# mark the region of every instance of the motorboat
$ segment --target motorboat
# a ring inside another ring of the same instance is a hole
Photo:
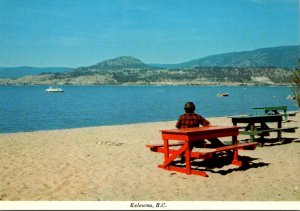
[[[216,95],[219,97],[228,96],[229,96],[229,93],[220,93]]]
[[[50,87],[45,90],[47,92],[64,92],[63,89],[56,87]]]
[[[295,100],[297,98],[294,96],[288,95],[286,98],[286,99],[291,100]]]

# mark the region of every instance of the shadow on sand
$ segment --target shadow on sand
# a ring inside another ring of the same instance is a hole
[[[271,138],[269,139],[259,140],[259,142],[263,143],[263,147],[268,147],[273,146],[284,145],[292,143],[292,142],[299,143],[300,140],[295,138],[282,138],[280,142],[278,139],[279,138]]]
[[[256,145],[259,147],[267,147],[283,145],[289,144],[293,142],[296,143],[300,143],[300,139],[294,138],[281,138],[281,140],[278,140],[278,138],[258,138],[254,140],[260,144]],[[244,143],[250,142],[250,139],[246,139],[241,142],[245,142]]]
[[[219,154],[208,160],[195,160],[191,162],[192,168],[192,169],[197,170],[219,174],[224,175],[226,175],[232,172],[241,171],[245,171],[251,168],[255,168],[268,166],[269,164],[270,163],[261,162],[260,160],[258,163],[259,158],[253,158],[246,156],[239,156],[238,159],[244,164],[240,167],[236,166],[237,167],[232,167],[231,162],[233,157],[232,153],[222,153],[224,154]],[[181,166],[186,164],[182,163],[178,162],[179,163],[174,163],[176,167],[177,166]],[[220,169],[225,167],[228,168],[229,166],[229,169]]]
[[[258,158],[254,158],[247,156],[243,156],[239,155],[238,159],[244,164],[239,167],[232,167],[231,163],[233,156],[232,152],[222,152],[224,153],[219,153],[214,156],[208,160],[193,160],[191,163],[192,169],[224,175],[234,172],[241,171],[245,171],[252,168],[256,168],[268,166],[271,164],[263,162]],[[263,147],[267,147],[283,145],[289,144],[293,142],[296,143],[300,143],[300,139],[294,138],[282,138],[280,142],[277,138],[273,138],[267,139],[264,138],[264,143]],[[173,164],[175,166],[182,166],[186,164],[184,162],[178,161],[174,161]],[[246,142],[250,141],[248,138]],[[261,140],[255,140],[259,142]],[[257,146],[261,146],[260,144]]]

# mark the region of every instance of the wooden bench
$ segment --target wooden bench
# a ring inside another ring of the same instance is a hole
[[[258,143],[256,142],[253,142],[249,143],[243,143],[235,145],[229,145],[216,148],[202,148],[202,150],[205,149],[205,151],[201,151],[197,152],[198,151],[192,151],[190,156],[191,158],[202,159],[210,159],[213,155],[214,154],[221,152],[224,152],[232,150],[254,150],[256,147]],[[151,151],[163,153],[165,152],[164,146],[162,145],[146,145],[146,147],[150,148]],[[175,149],[169,149],[169,153],[172,154],[173,154],[178,151]],[[172,144],[168,146],[181,146],[184,144],[179,144],[181,143],[177,144]]]
[[[158,148],[164,147],[164,145],[163,144],[151,145],[147,144],[149,145],[146,145],[146,147],[149,147],[151,151],[157,152]],[[175,146],[181,146],[184,144],[182,143],[178,143],[176,144],[169,144],[170,147]]]
[[[298,127],[287,127],[283,128],[273,128],[260,130],[258,127],[256,130],[250,131],[251,130],[247,131],[239,131],[239,134],[248,135],[259,135],[263,133],[276,132],[295,132],[296,129],[298,129]]]
[[[291,111],[286,113],[288,114],[286,115],[291,116],[297,116],[295,115],[299,112],[297,111]]]
[[[281,141],[281,132],[287,132],[294,133],[297,128],[298,130],[298,127],[286,127],[282,128],[276,128],[262,129],[256,128],[253,130],[243,131],[239,131],[239,134],[246,135],[254,136],[255,135],[260,135],[263,139],[263,136],[268,136],[270,132],[277,132],[278,134],[278,141]]]
[[[259,132],[259,134],[263,133],[276,132],[287,132],[294,133],[297,128],[298,130],[298,127],[288,127],[284,128],[274,128],[257,131]]]

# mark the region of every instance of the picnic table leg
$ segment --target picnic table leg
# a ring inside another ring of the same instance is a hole
[[[169,157],[169,140],[165,139],[163,140],[164,142],[164,161],[167,161]],[[169,166],[166,166],[166,169],[169,169]]]
[[[251,123],[250,127],[250,131],[253,132],[255,128],[253,123],[252,125]],[[254,142],[254,135],[252,134],[251,133],[250,138],[251,142]]]
[[[237,145],[238,143],[238,141],[237,136],[232,136],[232,145]]]
[[[260,123],[261,127],[262,131],[264,129],[266,125],[265,126],[264,122],[262,122]],[[260,138],[261,143],[262,142],[264,138],[264,133],[261,133]],[[262,145],[263,145],[263,144],[262,143]]]
[[[284,109],[284,121],[287,122],[288,120],[287,109]]]
[[[263,148],[265,141],[264,137],[267,136],[269,136],[269,133],[261,133],[260,138],[260,143]],[[261,126],[261,130],[270,129],[266,123],[262,121],[261,123],[260,121]]]
[[[186,174],[190,175],[191,173],[191,164],[190,153],[191,155],[190,148],[190,142],[187,142],[188,147],[187,148],[185,152],[185,156],[186,168]]]
[[[232,124],[233,122],[233,126],[237,126],[237,122],[233,121]]]
[[[239,166],[242,166],[242,162],[238,160],[238,149],[234,149],[233,152],[233,157],[232,164]],[[232,141],[233,145],[237,145],[238,143],[237,136],[232,136]]]
[[[164,151],[165,159],[163,164],[162,165],[158,165],[159,168],[164,168],[162,169],[169,170],[184,173],[189,174],[187,175],[193,174],[201,176],[209,177],[208,176],[205,172],[197,170],[192,170],[191,165],[191,153],[189,145],[189,142],[186,142],[184,146],[183,146],[178,150],[177,154],[172,154],[171,156],[167,156],[167,155],[169,152],[170,151],[166,148],[167,150]],[[184,168],[171,165],[170,166],[170,162],[178,156],[184,153],[185,159],[185,164],[186,164]],[[165,147],[166,146],[168,146],[168,140],[164,140]]]
[[[277,137],[279,142],[280,140],[281,142],[281,131],[278,131]],[[281,128],[282,126],[282,122],[280,121],[278,121],[278,128]]]
[[[242,166],[242,162],[238,160],[238,151],[239,150],[235,149],[233,151],[233,158],[232,163],[233,165]]]

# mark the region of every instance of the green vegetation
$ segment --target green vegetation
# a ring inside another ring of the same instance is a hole
[[[292,75],[293,83],[293,87],[296,100],[299,107],[300,107],[300,58],[298,61],[298,65],[293,72],[293,77]]]
[[[154,68],[147,69],[141,68],[128,68],[116,70],[116,69],[99,70],[98,72],[95,68],[87,69],[77,69],[73,71],[65,73],[48,74],[44,74],[13,79],[0,79],[0,84],[5,85],[46,85],[50,84],[65,85],[289,85],[293,71],[279,68],[224,68],[212,67],[202,68],[199,67],[195,68],[190,68],[170,70],[166,69]]]

